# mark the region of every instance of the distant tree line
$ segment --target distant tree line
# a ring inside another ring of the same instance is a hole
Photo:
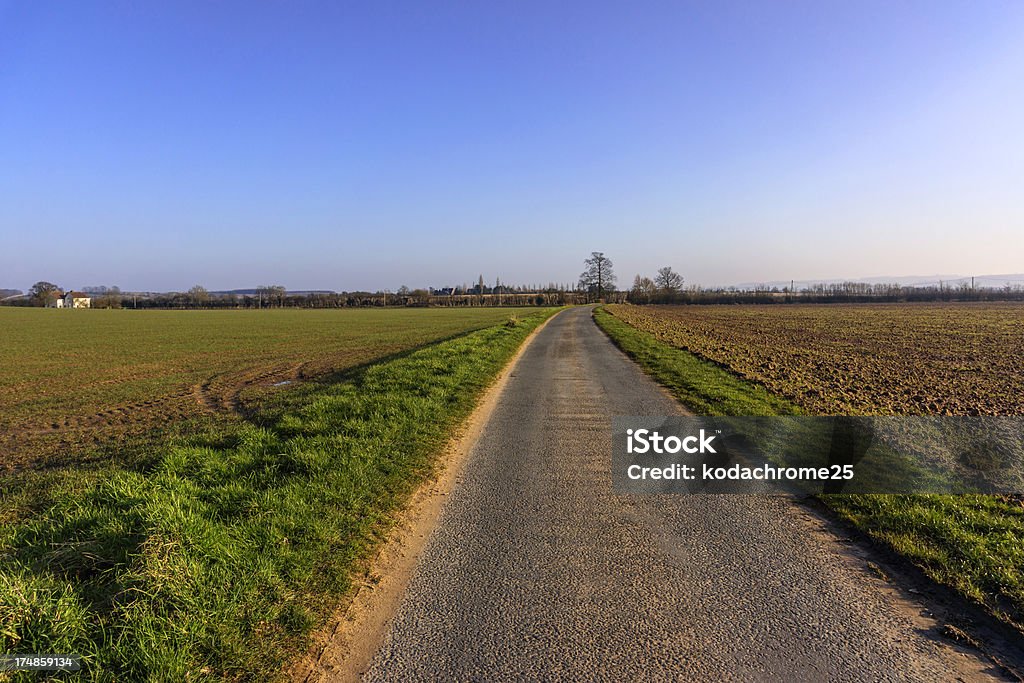
[[[485,286],[481,283],[474,287],[424,288],[414,290],[402,285],[397,291],[315,292],[290,292],[282,285],[265,285],[243,292],[212,292],[199,284],[184,292],[123,292],[117,287],[85,287],[77,290],[92,296],[92,308],[158,309],[233,309],[395,307],[559,306],[587,302],[587,294],[561,285],[508,286],[498,283],[493,287]],[[26,295],[4,300],[1,305],[44,307],[65,290],[50,282],[42,281],[35,284]]]
[[[184,292],[150,293],[124,292],[116,286],[92,286],[79,289],[92,297],[92,308],[170,309],[216,309],[402,307],[557,306],[602,302],[627,302],[637,304],[734,304],[835,303],[970,301],[1024,301],[1024,287],[1008,283],[1002,287],[976,287],[964,280],[953,285],[940,282],[932,285],[873,284],[854,282],[819,284],[805,287],[709,288],[685,284],[685,279],[670,266],[661,267],[653,278],[637,274],[629,290],[617,290],[612,261],[602,252],[592,252],[576,286],[551,283],[547,285],[506,285],[496,279],[494,286],[486,286],[482,274],[475,285],[412,289],[404,285],[395,290],[343,292],[323,291],[289,293],[283,285],[263,285],[250,290],[231,292],[211,292],[199,284]],[[18,290],[0,290],[0,306],[45,306],[65,291],[49,281],[36,282],[23,296]]]
[[[813,285],[801,288],[791,287],[771,287],[744,289],[736,288],[707,288],[696,286],[682,287],[681,277],[676,287],[668,286],[663,276],[652,280],[637,275],[628,298],[630,303],[641,304],[773,304],[800,303],[867,303],[1024,301],[1024,288],[1010,284],[1000,287],[974,287],[967,283],[959,283],[954,286],[944,285],[915,286],[851,282]],[[668,269],[659,270],[659,277]]]

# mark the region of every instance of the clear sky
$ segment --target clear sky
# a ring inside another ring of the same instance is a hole
[[[42,278],[68,288],[104,284],[142,290],[247,287],[278,282],[290,288],[369,289],[455,284],[499,276],[506,282],[574,282],[589,251],[602,250],[614,260],[621,284],[670,264],[693,283],[718,284],[755,281],[944,273],[974,274],[1024,272],[1024,2],[978,2],[582,2],[25,2],[0,2],[0,287],[26,288]]]

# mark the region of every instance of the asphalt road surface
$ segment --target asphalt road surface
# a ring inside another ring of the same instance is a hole
[[[758,496],[619,496],[612,491],[609,472],[612,415],[678,415],[684,410],[609,342],[592,321],[589,309],[579,308],[560,313],[536,336],[516,366],[426,546],[397,614],[365,678],[369,680],[507,680],[511,679],[692,680],[946,680],[984,677],[999,671],[930,634],[918,614],[884,590],[810,514],[787,499]]]

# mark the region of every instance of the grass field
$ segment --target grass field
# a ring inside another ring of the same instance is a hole
[[[228,420],[273,387],[328,375],[505,320],[517,310],[488,308],[453,309],[200,311],[65,310],[0,308],[0,471],[41,464],[50,465],[120,453],[125,438],[149,433],[156,444],[184,421],[212,416]]]
[[[1024,377],[1009,370],[1021,363],[1024,306],[1016,305],[941,305],[639,307],[615,305],[594,312],[596,321],[616,344],[697,413],[711,415],[837,414],[927,414],[932,405],[969,414],[1022,414],[1020,391]],[[938,582],[946,584],[1020,630],[1024,630],[1024,508],[1019,497],[842,495],[822,497],[829,507],[877,541],[908,558]]]
[[[308,637],[344,599],[351,587],[351,577],[386,532],[403,500],[433,471],[437,454],[488,384],[534,328],[555,311],[534,309],[513,319],[506,311],[403,311],[312,314],[321,326],[314,343],[300,340],[304,312],[226,318],[184,317],[212,326],[198,343],[166,319],[153,325],[179,341],[175,367],[187,368],[196,348],[203,351],[207,361],[180,375],[177,386],[231,366],[215,358],[212,339],[227,339],[238,350],[279,342],[290,363],[307,351],[336,369],[346,362],[351,368],[262,396],[248,419],[194,421],[192,434],[148,445],[145,457],[20,470],[4,478],[0,491],[0,652],[76,653],[86,657],[85,673],[74,680],[222,680],[261,681],[282,679],[283,663],[304,651]],[[92,334],[116,340],[116,318],[101,316]],[[375,344],[369,352],[336,343],[330,330],[346,337],[348,346]],[[263,324],[278,334],[259,329],[260,345],[241,340]],[[234,363],[252,363],[245,352],[236,352]],[[362,327],[362,333],[342,329],[346,323]],[[387,359],[367,365],[365,360],[383,356]]]

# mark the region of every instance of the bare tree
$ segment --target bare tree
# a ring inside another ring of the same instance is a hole
[[[655,283],[649,278],[636,275],[630,293],[630,300],[635,303],[650,303],[657,290]]]
[[[93,308],[120,309],[124,306],[120,288],[117,286],[105,287],[107,286],[98,287],[101,291],[98,296],[94,297],[92,305]]]
[[[592,252],[590,257],[584,260],[586,268],[580,275],[579,284],[581,289],[591,294],[596,294],[596,299],[601,301],[605,292],[614,288],[616,279],[612,269],[613,265],[611,260],[605,256],[603,252]]]
[[[205,305],[209,301],[210,297],[208,290],[200,285],[194,285],[188,292],[190,301],[193,306],[198,307]]]
[[[668,298],[673,298],[681,291],[684,281],[681,275],[673,271],[671,267],[667,266],[659,269],[654,282],[658,289]]]
[[[283,307],[284,300],[287,290],[284,286],[278,285],[264,285],[257,288],[261,308],[264,301],[270,306],[276,301],[280,307]]]

